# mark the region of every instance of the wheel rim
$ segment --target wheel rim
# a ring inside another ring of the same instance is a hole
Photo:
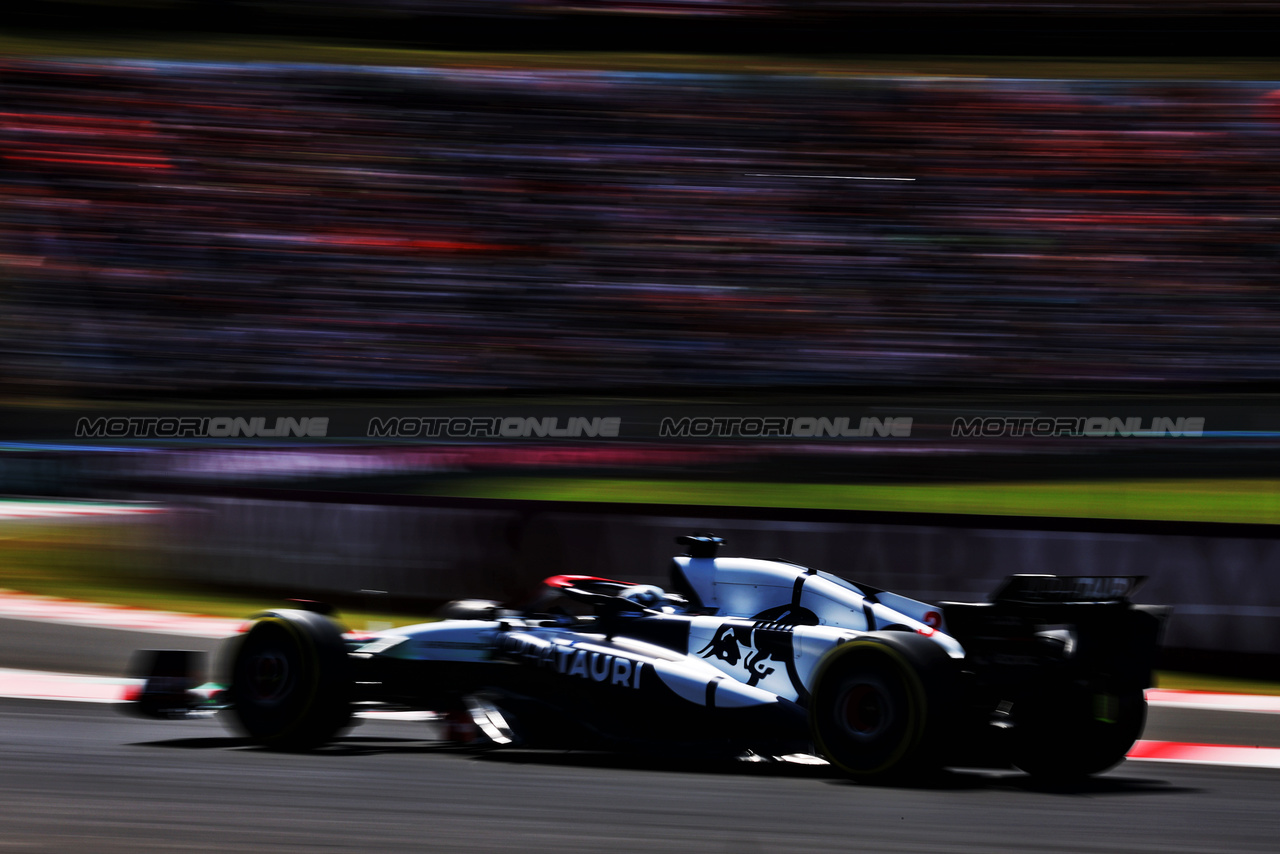
[[[870,682],[860,682],[849,686],[839,705],[838,720],[849,734],[859,739],[873,739],[887,729],[893,717],[893,702],[887,691],[880,685]]]
[[[249,689],[254,700],[264,705],[273,705],[279,703],[289,692],[292,680],[292,673],[287,656],[277,650],[264,650],[253,657],[250,664],[250,672]]]

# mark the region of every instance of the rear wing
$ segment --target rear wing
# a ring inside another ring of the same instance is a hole
[[[1021,679],[1047,664],[1106,676],[1108,681],[1135,687],[1148,688],[1160,640],[1171,608],[1133,604],[1129,599],[1146,578],[1142,576],[1091,576],[1013,575],[1003,582],[986,603],[941,603],[949,633],[965,648],[967,665],[1000,681]]]
[[[1081,576],[1067,577],[1048,575],[1019,574],[1010,576],[992,595],[992,601],[998,603],[1035,605],[1097,603],[1125,603],[1146,580],[1146,576]]]

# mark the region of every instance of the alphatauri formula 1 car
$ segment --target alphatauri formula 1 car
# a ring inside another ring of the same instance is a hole
[[[1145,725],[1145,699],[1166,610],[1129,602],[1139,577],[1012,576],[986,602],[931,605],[783,561],[719,556],[720,538],[700,535],[678,538],[688,552],[672,560],[670,590],[580,575],[547,578],[539,595],[515,607],[473,600],[454,603],[445,619],[369,634],[347,633],[320,605],[258,613],[226,651],[223,683],[196,687],[188,654],[154,650],[133,710],[156,717],[177,717],[219,709],[241,732],[269,747],[297,750],[323,745],[351,725],[354,711],[376,706],[438,711],[454,733],[493,746],[554,747],[767,756],[813,754],[860,780],[898,779],[943,765],[1016,767],[1043,777],[1076,777],[1100,772],[1120,762]]]

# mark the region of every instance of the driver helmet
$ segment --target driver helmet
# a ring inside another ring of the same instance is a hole
[[[658,586],[645,584],[636,584],[623,589],[618,595],[622,598],[634,603],[647,610],[661,610],[666,603],[667,598],[664,590]]]

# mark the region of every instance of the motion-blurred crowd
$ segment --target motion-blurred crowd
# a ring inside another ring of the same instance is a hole
[[[10,61],[0,67],[0,388],[18,392],[199,394],[219,389],[342,390],[689,388],[732,386],[1058,387],[1132,381],[1174,384],[1280,380],[1280,92],[1273,83],[1110,82],[647,73],[498,69],[424,69],[164,62]]]

